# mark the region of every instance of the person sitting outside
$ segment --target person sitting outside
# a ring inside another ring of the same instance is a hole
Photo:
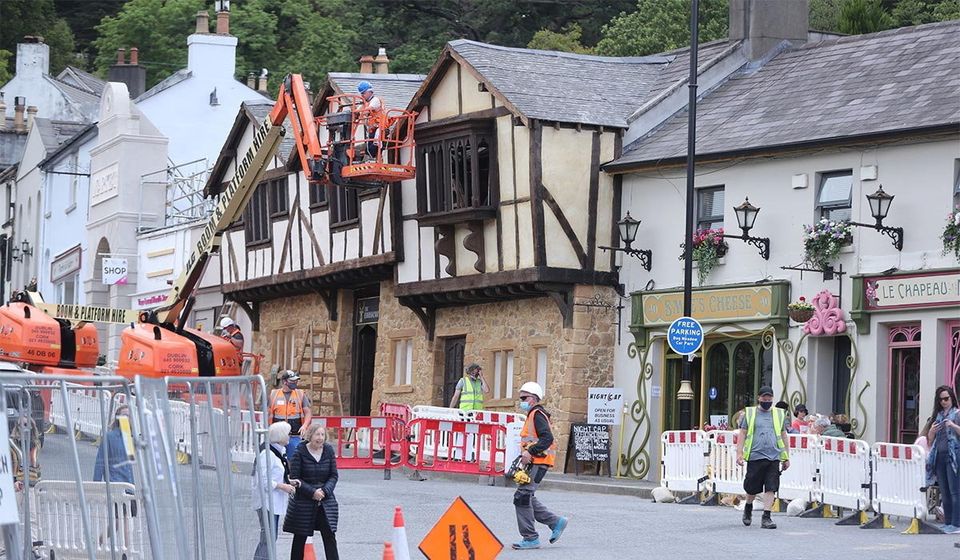
[[[841,431],[831,422],[829,418],[822,416],[818,416],[811,425],[811,433],[823,436],[844,438],[845,434]]]
[[[810,423],[812,419],[809,414],[809,412],[805,404],[798,404],[795,409],[794,412],[795,419],[792,421],[791,426],[795,433],[808,433],[810,430]]]

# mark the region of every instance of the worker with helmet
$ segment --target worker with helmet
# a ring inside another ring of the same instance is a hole
[[[237,352],[242,352],[244,344],[244,337],[239,327],[233,319],[229,317],[223,317],[220,322],[221,333],[221,337],[229,341],[235,348]]]
[[[560,537],[568,524],[568,519],[557,515],[548,510],[535,496],[535,491],[547,472],[555,463],[557,447],[551,430],[550,415],[541,403],[544,395],[543,389],[537,382],[526,382],[521,387],[519,393],[520,407],[527,415],[521,433],[521,463],[528,466],[529,481],[519,485],[514,495],[513,502],[515,506],[519,530],[523,540],[512,545],[513,549],[535,549],[540,547],[539,535],[534,522],[547,525],[552,532],[549,542],[553,545]]]
[[[364,122],[365,128],[366,152],[369,157],[375,159],[379,151],[380,143],[377,139],[378,130],[383,123],[381,122],[385,117],[385,108],[383,100],[375,94],[371,83],[367,81],[361,81],[358,85],[357,90],[363,100],[363,106],[361,109],[366,116]]]
[[[272,390],[269,398],[268,419],[268,425],[282,421],[289,423],[291,427],[290,438],[286,448],[288,457],[292,457],[294,452],[301,442],[301,435],[311,423],[312,419],[311,400],[305,391],[298,389],[299,376],[294,370],[285,370],[280,376],[282,387]]]

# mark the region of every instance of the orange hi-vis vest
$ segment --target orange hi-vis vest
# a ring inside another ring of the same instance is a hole
[[[303,414],[302,401],[304,393],[298,389],[293,390],[290,394],[290,399],[286,398],[282,389],[275,389],[272,393],[270,401],[270,413],[274,421],[302,418]]]
[[[541,410],[533,410],[528,414],[520,434],[521,438],[521,451],[525,449],[539,440],[534,421],[534,416],[538,413],[542,413],[549,424],[549,417]],[[546,451],[543,457],[532,456],[532,463],[545,465],[549,467],[554,467],[557,448],[556,439]]]

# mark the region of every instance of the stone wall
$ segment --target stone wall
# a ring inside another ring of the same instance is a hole
[[[502,350],[514,351],[514,374],[511,398],[497,399],[487,396],[484,407],[491,410],[516,411],[518,390],[524,382],[536,380],[536,358],[538,348],[546,348],[547,368],[545,406],[551,412],[559,449],[558,460],[563,460],[571,423],[585,421],[587,389],[591,386],[612,386],[617,310],[608,308],[575,306],[572,328],[564,328],[561,314],[555,303],[547,297],[437,309],[434,341],[427,341],[424,329],[414,313],[396,302],[393,282],[382,282],[380,292],[380,318],[372,408],[376,411],[380,402],[447,406],[442,401],[444,374],[444,338],[465,336],[464,364],[476,362],[483,366],[487,383],[493,386],[494,352]],[[413,339],[413,378],[410,384],[396,384],[394,377],[394,342],[404,339]],[[589,286],[576,286],[575,302],[585,303],[597,294],[611,302],[617,301],[612,289]]]

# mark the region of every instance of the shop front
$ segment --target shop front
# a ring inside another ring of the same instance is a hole
[[[853,277],[854,307],[851,315],[861,335],[869,335],[876,347],[878,395],[878,407],[882,415],[876,438],[886,441],[912,443],[932,410],[932,397],[937,386],[944,385],[960,388],[960,269],[941,270]]]

